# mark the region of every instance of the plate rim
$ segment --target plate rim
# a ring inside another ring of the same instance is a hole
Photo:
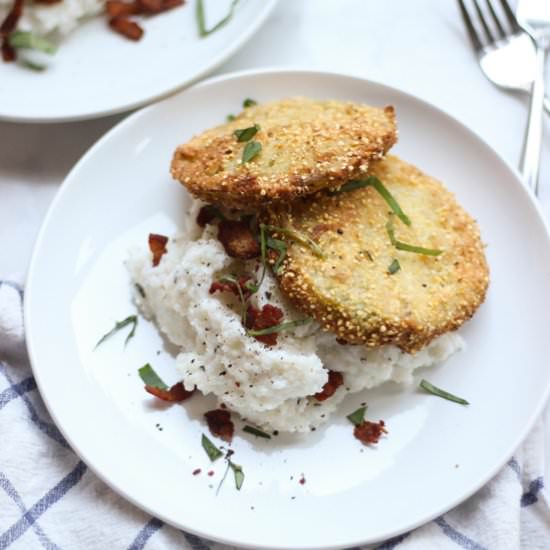
[[[266,75],[300,75],[305,77],[340,78],[355,80],[358,84],[379,86],[406,97],[410,100],[424,104],[451,123],[459,126],[508,170],[537,214],[546,242],[546,246],[550,247],[550,225],[542,210],[542,206],[529,188],[523,184],[518,170],[514,167],[474,130],[437,105],[403,89],[352,73],[275,66],[258,69],[249,69],[227,73],[209,78],[181,91],[182,95],[192,90],[215,85],[230,80]],[[43,383],[35,368],[35,357],[32,340],[33,329],[30,311],[33,298],[33,280],[35,276],[35,265],[44,236],[59,201],[81,167],[105,142],[137,121],[140,117],[145,116],[152,110],[175,97],[174,95],[161,102],[149,105],[129,115],[106,132],[84,153],[65,177],[49,207],[41,225],[34,244],[25,283],[24,317],[25,341],[33,374],[42,399],[53,421],[74,450],[72,438],[68,437],[42,391]],[[527,422],[499,461],[464,492],[440,509],[418,521],[412,522],[389,533],[382,538],[360,539],[337,545],[307,546],[285,546],[291,548],[326,550],[337,548],[346,548],[385,541],[426,524],[454,508],[475,494],[493,478],[505,465],[532,430],[550,397],[550,376],[545,389],[532,411]],[[118,494],[137,507],[175,527],[210,541],[226,544],[235,544],[244,548],[274,550],[281,549],[268,543],[252,544],[221,538],[194,528],[175,524],[144,504],[135,500],[121,487],[90,465],[86,458],[75,452],[97,476]]]
[[[239,37],[232,42],[200,70],[196,74],[163,92],[149,96],[143,99],[117,106],[109,109],[89,110],[79,115],[55,116],[15,116],[3,112],[0,108],[0,121],[13,123],[32,124],[66,123],[91,120],[115,115],[135,110],[161,101],[196,84],[216,69],[235,54],[239,50],[262,28],[280,0],[262,0],[262,9],[253,23],[241,33]]]

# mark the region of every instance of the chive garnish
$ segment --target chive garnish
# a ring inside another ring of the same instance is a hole
[[[240,490],[244,482],[244,477],[245,479],[244,473],[241,466],[234,463],[230,460],[228,460],[228,464],[231,468],[233,470],[236,489]]]
[[[254,101],[256,100],[250,98],[246,98],[243,102],[243,107],[246,108],[257,105],[257,101]]]
[[[264,329],[252,330],[248,330],[247,333],[250,336],[261,336],[270,334],[277,333],[297,327],[308,323],[312,321],[311,317],[298,320],[285,322]]]
[[[352,413],[346,417],[350,422],[357,426],[363,423],[365,414],[367,407],[363,406]]]
[[[121,321],[116,322],[114,328],[101,337],[97,343],[94,348],[95,349],[114,334],[128,325],[133,324],[132,328],[125,340],[125,346],[131,338],[135,335],[138,319],[136,315],[132,315]]]
[[[326,256],[322,250],[312,239],[305,235],[295,230],[269,225],[265,225],[266,229],[272,232],[279,233],[286,235],[295,241],[311,249],[315,255],[321,258],[325,258]]]
[[[157,374],[149,363],[146,364],[138,370],[138,372],[140,377],[146,386],[150,386],[161,389],[166,390],[169,388]]]
[[[370,176],[364,180],[355,180],[348,182],[335,192],[332,194],[337,194],[343,192],[348,192],[357,189],[371,186],[375,188],[376,190],[386,202],[391,209],[405,225],[411,225],[411,219],[405,214],[396,200],[384,184],[375,176]]]
[[[30,49],[40,51],[49,54],[54,54],[56,50],[55,44],[44,38],[27,31],[14,31],[9,35],[8,42],[11,47],[18,49]]]
[[[35,62],[28,59],[22,59],[20,62],[23,66],[34,71],[39,72],[46,70],[47,66],[47,65]]]
[[[390,274],[394,274],[401,269],[401,267],[398,259],[394,259],[391,263],[388,268],[388,273]]]
[[[279,252],[278,258],[273,266],[273,270],[275,274],[278,274],[279,270],[287,252],[287,246],[285,242],[281,240],[275,239],[269,237],[267,240],[267,246],[270,248]]]
[[[210,29],[206,28],[204,5],[203,0],[197,0],[196,5],[196,18],[200,37],[203,38],[217,31],[223,26],[229,22],[233,15],[236,6],[239,0],[233,0],[229,10],[228,14],[223,18],[215,25]]]
[[[387,232],[389,236],[391,242],[394,247],[399,250],[425,255],[432,256],[439,256],[443,251],[441,250],[431,249],[405,243],[396,239],[392,221],[390,218],[386,225]]]
[[[242,129],[238,129],[233,132],[238,142],[246,142],[253,138],[260,129],[260,127],[258,124],[254,124],[254,126]]]
[[[228,122],[234,121],[236,118],[236,116],[232,114],[228,114],[230,115],[227,115],[226,120]]]
[[[455,402],[459,404],[465,405],[469,405],[468,401],[443,390],[435,386],[423,378],[420,383],[420,387],[432,394],[447,400]]]
[[[229,282],[235,284],[238,292],[242,307],[241,321],[244,326],[246,323],[246,301],[241,287],[238,279],[231,275],[225,275],[218,280],[221,282]]]
[[[206,435],[202,434],[201,441],[202,446],[205,451],[211,462],[215,461],[223,455],[222,451],[219,450]]]
[[[262,146],[259,142],[255,141],[249,141],[246,145],[243,150],[242,159],[242,163],[246,163],[251,161],[253,159],[261,152]]]
[[[267,439],[271,439],[271,435],[259,429],[249,425],[245,425],[243,429],[243,431],[259,437]]]

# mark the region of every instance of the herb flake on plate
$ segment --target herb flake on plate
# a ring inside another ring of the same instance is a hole
[[[398,259],[394,259],[391,263],[388,268],[388,273],[391,274],[389,275],[394,274],[401,269],[401,266]]]
[[[132,329],[126,337],[124,345],[126,345],[132,337],[134,337],[136,329],[138,322],[138,317],[135,315],[131,315],[121,321],[116,322],[114,328],[102,336],[95,346],[94,349],[95,349],[105,341],[119,331],[129,325],[132,325]]]
[[[271,439],[271,435],[255,427],[249,425],[245,425],[243,429],[243,431],[251,434],[257,437],[263,438],[266,439]]]
[[[201,441],[202,446],[205,451],[211,462],[213,462],[220,458],[223,454],[206,435],[202,434]]]
[[[17,49],[30,49],[46,53],[50,55],[56,53],[56,46],[51,41],[27,31],[13,31],[8,38],[8,42],[11,47]]]
[[[363,406],[358,409],[349,415],[345,416],[350,422],[356,426],[358,426],[362,424],[364,420],[365,415],[367,408],[367,406]]]
[[[157,374],[149,363],[148,363],[142,367],[138,370],[139,375],[145,385],[164,390],[168,390],[169,388]]]
[[[432,394],[447,400],[463,405],[469,405],[468,401],[452,394],[435,386],[423,378],[420,383],[420,387],[426,391]]]
[[[196,11],[195,13],[200,37],[203,38],[217,31],[222,27],[229,22],[233,15],[239,0],[233,0],[230,7],[228,14],[210,29],[206,28],[205,10],[204,5],[204,0],[196,0]]]
[[[260,130],[260,126],[258,124],[254,124],[253,126],[242,129],[236,129],[233,133],[237,139],[238,142],[246,142],[251,140],[256,134]]]

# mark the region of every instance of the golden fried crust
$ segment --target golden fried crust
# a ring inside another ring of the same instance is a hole
[[[407,226],[389,212],[388,206],[375,189],[369,187],[330,196],[325,190],[314,197],[297,201],[291,205],[278,205],[268,209],[265,220],[275,226],[290,228],[306,234],[315,240],[326,255],[325,259],[315,256],[312,251],[282,235],[276,237],[287,240],[288,252],[278,276],[281,289],[295,305],[318,321],[322,326],[347,342],[375,347],[384,344],[394,344],[407,352],[414,353],[439,335],[456,329],[469,319],[484,300],[489,280],[489,272],[477,225],[455,200],[454,196],[437,181],[396,157],[390,156],[372,164],[368,174],[377,176],[386,186],[412,221],[411,226]],[[444,251],[437,257],[397,250],[391,243],[385,226],[392,216],[397,240],[410,244]],[[389,275],[388,267],[397,258],[402,269]]]
[[[293,98],[246,108],[234,121],[204,132],[185,144],[178,147],[174,154],[171,166],[171,175],[184,184],[193,195],[207,202],[240,209],[256,208],[273,202],[286,201],[315,192],[327,186],[338,187],[349,179],[364,175],[371,160],[381,158],[398,139],[393,106],[382,109],[357,104],[334,101],[319,101],[302,98]],[[259,124],[261,129],[252,139],[263,145],[261,151],[251,162],[241,163],[243,150],[246,144],[238,142],[233,133],[236,129],[243,129]]]

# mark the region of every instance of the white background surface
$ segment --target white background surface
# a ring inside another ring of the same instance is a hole
[[[271,66],[299,67],[347,72],[398,87],[433,103],[465,123],[497,150],[513,166],[519,159],[527,113],[527,98],[500,91],[487,82],[481,73],[468,43],[455,1],[434,0],[384,0],[281,0],[268,22],[240,53],[218,70],[217,74],[243,69]],[[54,125],[22,125],[0,122],[0,242],[2,247],[0,277],[21,277],[25,274],[36,234],[50,202],[67,172],[85,150],[122,117],[118,116],[85,122]],[[547,120],[545,124],[546,135],[543,148],[540,198],[546,213],[550,216],[550,128]],[[254,97],[254,90],[243,90],[244,95]],[[121,208],[131,207],[131,197]],[[469,159],[456,159],[457,164]]]

